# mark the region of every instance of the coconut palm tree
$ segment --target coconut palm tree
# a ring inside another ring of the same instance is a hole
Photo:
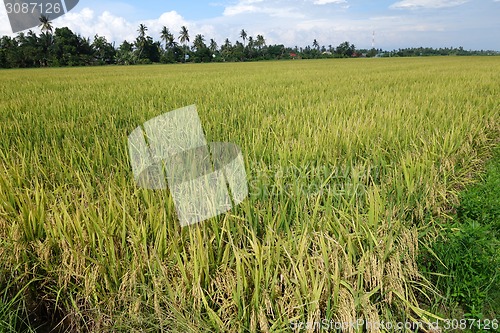
[[[201,50],[201,49],[206,47],[205,43],[204,36],[200,34],[198,34],[197,36],[196,34],[193,44],[194,46],[197,51]]]
[[[245,46],[245,42],[247,38],[247,34],[245,30],[243,28],[240,33],[240,36],[243,40],[244,48]]]
[[[141,23],[139,26],[138,30],[137,30],[139,33],[139,38],[143,39],[145,38],[146,32],[148,29],[145,25]]]
[[[186,60],[186,45],[189,41],[189,34],[188,30],[186,26],[182,26],[181,29],[180,33],[179,31],[180,37],[179,35],[179,40],[184,46],[184,63]]]
[[[165,49],[167,49],[169,46],[169,42],[171,39],[171,35],[170,31],[167,27],[163,26],[160,36],[163,41],[164,41],[165,45]]]
[[[52,23],[47,16],[43,15],[41,15],[39,19],[40,23],[39,26],[42,32],[48,32],[52,33],[52,29],[53,29]]]
[[[254,39],[251,35],[249,38],[248,36],[248,43],[249,43],[248,45],[251,50],[254,47],[255,43]]]
[[[220,48],[220,52],[224,61],[231,58],[232,50],[232,46],[230,40],[227,38],[226,38],[223,45]]]
[[[263,35],[259,35],[261,34],[257,35],[256,40],[256,45],[258,46],[259,50],[266,44]]]
[[[164,41],[165,45],[165,53],[166,55],[170,55],[170,53],[174,53],[174,48],[176,47],[176,43],[174,39],[174,35],[171,33],[169,29],[164,26],[161,32],[161,39]]]
[[[315,38],[313,42],[313,47],[317,49],[319,51],[320,46],[319,45],[319,44]]]
[[[50,49],[53,40],[52,39],[52,32],[53,28],[52,23],[48,17],[44,15],[41,15],[39,19],[40,23],[39,26],[42,32],[40,36],[40,43],[41,43],[44,55],[44,58],[41,60],[42,66],[47,66],[49,57]]]
[[[212,53],[215,53],[216,52],[218,47],[217,42],[213,39],[211,39],[210,42],[209,48]]]
[[[140,58],[144,49],[145,43],[146,45],[146,40],[145,35],[146,37],[146,32],[148,29],[145,25],[141,23],[138,28],[137,32],[139,32],[139,35],[136,43],[139,48],[139,53],[138,58]]]

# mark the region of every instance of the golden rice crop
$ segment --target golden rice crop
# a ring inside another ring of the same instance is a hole
[[[425,310],[426,297],[435,291],[419,272],[416,260],[423,236],[436,218],[446,216],[456,200],[456,191],[467,184],[498,141],[500,130],[500,58],[444,58],[357,59],[218,64],[14,70],[0,70],[0,289],[7,295],[21,294],[29,320],[43,320],[73,331],[287,331],[309,322],[309,331],[318,331],[321,320],[336,322],[395,320],[430,320],[436,317]],[[127,136],[134,128],[161,113],[196,103],[208,141],[230,141],[242,147],[251,196],[231,212],[193,226],[180,229],[169,192],[136,188],[128,159]]]

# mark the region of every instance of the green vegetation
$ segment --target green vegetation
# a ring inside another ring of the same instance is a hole
[[[311,45],[290,47],[282,44],[267,45],[263,35],[251,36],[242,28],[240,36],[243,43],[239,40],[232,42],[227,38],[220,47],[214,39],[207,40],[205,36],[199,34],[195,36],[190,46],[190,35],[187,26],[182,26],[177,38],[165,25],[159,33],[160,41],[155,41],[152,37],[147,35],[148,28],[143,24],[138,25],[136,41],[123,41],[117,48],[104,37],[96,35],[91,38],[75,34],[67,27],[55,28],[54,32],[52,24],[47,17],[41,16],[39,26],[42,32],[39,36],[32,30],[21,32],[14,38],[4,36],[0,38],[0,68],[17,68],[81,66],[119,64],[124,65],[159,63],[210,62],[233,62],[290,59],[345,58],[358,57],[403,57],[447,55],[500,55],[498,51],[482,51],[465,50],[461,47],[455,48],[426,48],[422,47],[401,49],[388,52],[381,49],[358,49],[346,40],[337,46],[321,45],[315,38]]]
[[[32,328],[103,332],[214,331],[287,332],[293,323],[327,320],[347,323],[362,319],[371,322],[433,320],[442,313],[431,306],[437,292],[417,260],[422,248],[432,248],[429,238],[459,203],[459,190],[472,183],[500,135],[500,59],[496,57],[458,58],[443,58],[297,61],[255,63],[13,70],[0,71],[0,330],[28,330]],[[244,154],[251,194],[240,206],[221,216],[181,230],[168,192],[136,188],[128,159],[127,136],[137,126],[163,112],[196,103],[208,141],[227,141],[239,144]],[[474,220],[468,208],[459,214]]]
[[[454,223],[441,223],[439,236],[432,246],[433,253],[439,257],[441,262],[435,261],[432,254],[424,251],[423,256],[424,266],[430,273],[431,278],[444,297],[442,302],[455,318],[459,316],[480,319],[485,318],[493,318],[500,313],[500,164],[500,148],[496,148],[492,160],[488,163],[485,174],[481,182],[469,188],[460,195],[460,202]],[[441,305],[439,301],[435,303]]]

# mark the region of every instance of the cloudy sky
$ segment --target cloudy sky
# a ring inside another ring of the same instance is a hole
[[[311,45],[315,38],[321,46],[336,45],[347,40],[361,48],[370,48],[372,44],[372,35],[375,30],[375,47],[386,49],[394,49],[415,46],[443,47],[462,46],[466,49],[487,49],[500,50],[500,0],[382,0],[378,1],[358,0],[202,0],[176,1],[171,0],[155,1],[120,0],[80,0],[79,4],[69,13],[52,21],[55,27],[67,26],[75,32],[87,37],[92,37],[96,34],[106,36],[108,40],[120,43],[124,40],[132,41],[137,34],[137,27],[141,22],[148,27],[148,34],[158,40],[160,29],[165,26],[178,35],[181,25],[187,25],[191,37],[201,33],[208,40],[213,37],[220,45],[227,37],[234,42],[239,36],[240,29],[245,29],[249,36],[263,35],[268,44],[281,43],[291,47]],[[0,5],[0,35],[12,35],[5,7]]]

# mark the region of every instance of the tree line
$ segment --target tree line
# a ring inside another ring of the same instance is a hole
[[[33,30],[18,33],[16,37],[3,36],[0,40],[0,68],[12,68],[77,66],[120,64],[124,65],[158,63],[211,62],[226,62],[287,59],[302,59],[387,56],[459,55],[481,55],[500,54],[492,51],[468,51],[461,48],[446,48],[442,49],[422,48],[401,49],[388,52],[374,49],[356,49],[355,45],[346,41],[336,46],[321,46],[315,38],[311,46],[301,47],[287,47],[282,44],[268,45],[263,35],[251,36],[243,28],[238,36],[242,39],[232,42],[227,38],[221,46],[213,39],[208,40],[201,34],[196,34],[192,40],[187,27],[183,25],[177,36],[168,28],[164,26],[160,32],[160,41],[156,41],[147,34],[148,29],[143,23],[138,26],[136,39],[131,42],[125,40],[117,47],[102,36],[95,35],[92,40],[76,34],[67,27],[54,28],[47,17],[41,16],[40,23],[41,34],[37,35]]]

